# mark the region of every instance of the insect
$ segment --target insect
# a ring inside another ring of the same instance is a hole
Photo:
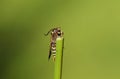
[[[56,40],[58,37],[62,37],[63,35],[63,33],[60,27],[55,27],[57,28],[53,28],[48,31],[45,35],[46,36],[51,33],[50,42],[50,47],[49,51],[48,60],[51,58],[51,54],[54,62],[55,61],[56,53]]]

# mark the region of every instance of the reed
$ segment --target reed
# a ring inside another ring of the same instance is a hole
[[[64,38],[62,37],[58,37],[56,40],[56,54],[55,65],[54,78],[55,79],[62,79],[62,70],[63,56],[63,52]]]

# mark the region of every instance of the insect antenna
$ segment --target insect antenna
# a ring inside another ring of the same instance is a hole
[[[50,29],[46,34],[43,35],[47,36],[53,29]]]

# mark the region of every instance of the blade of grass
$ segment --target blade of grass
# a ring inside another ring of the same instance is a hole
[[[63,37],[58,37],[56,40],[56,53],[55,66],[54,79],[62,79],[62,70],[63,56],[63,44],[64,40]]]

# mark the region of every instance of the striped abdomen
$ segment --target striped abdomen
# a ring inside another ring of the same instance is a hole
[[[56,44],[57,43],[53,42],[51,44],[51,52],[53,59],[53,61],[55,61],[56,53]]]

